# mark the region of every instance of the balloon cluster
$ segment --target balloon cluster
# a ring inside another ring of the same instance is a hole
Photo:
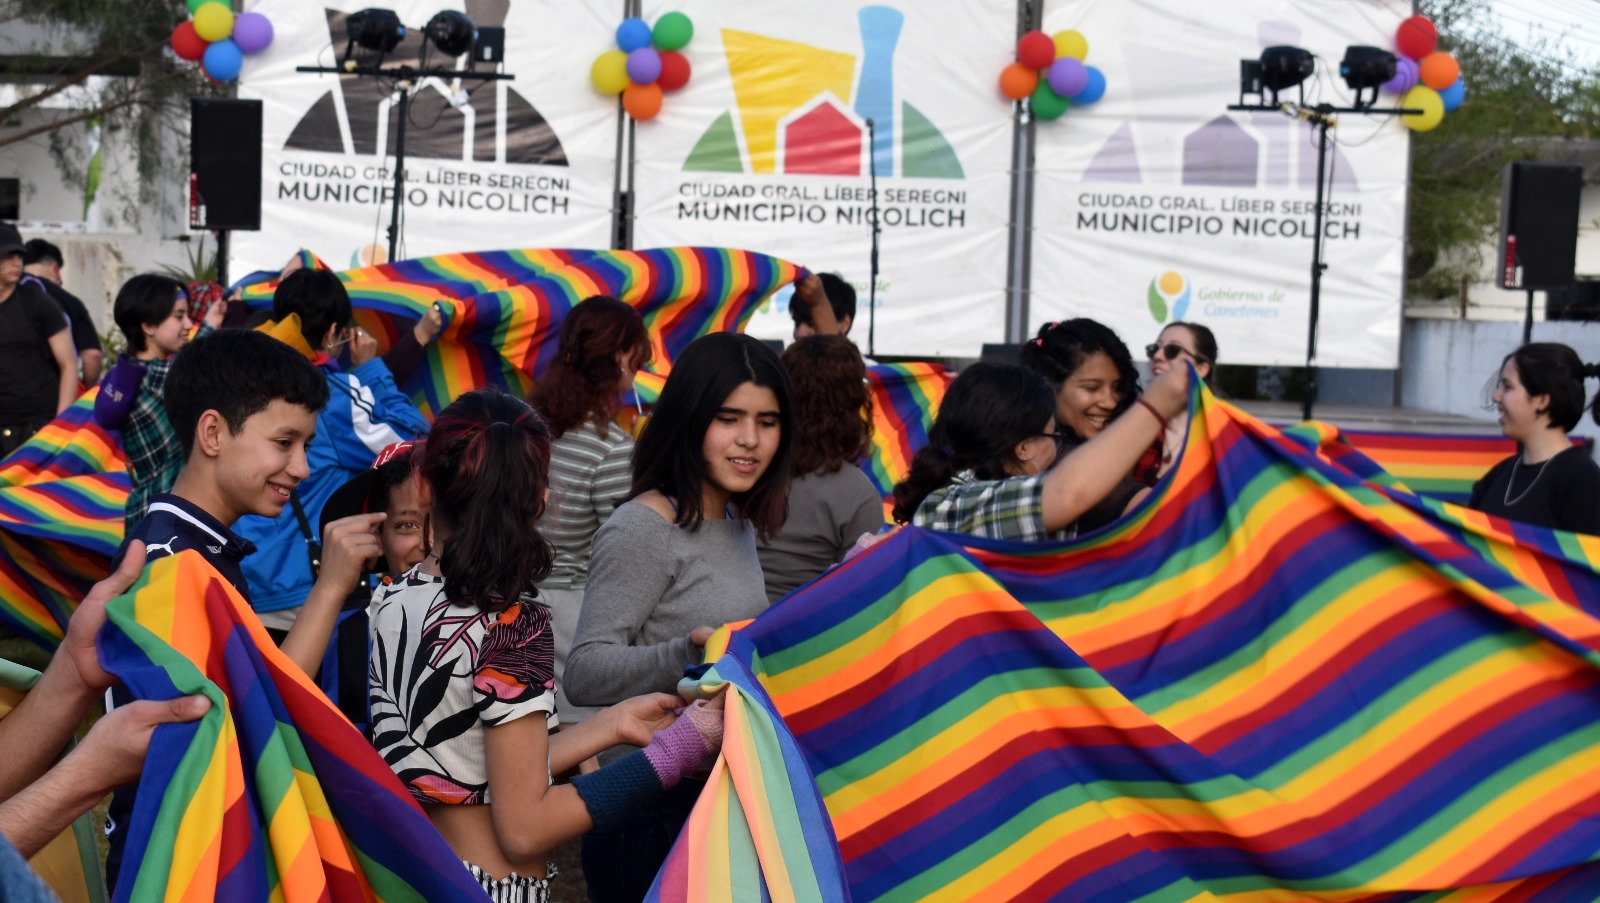
[[[259,13],[247,12],[235,15],[229,3],[218,0],[186,0],[192,18],[177,25],[171,37],[171,47],[179,58],[190,61],[199,61],[206,76],[217,82],[230,82],[237,78],[242,67],[244,54],[260,53],[273,41],[273,28],[267,17]]]
[[[591,66],[591,82],[600,93],[610,96],[621,94],[624,110],[635,120],[650,120],[659,113],[663,103],[663,93],[682,88],[690,78],[692,67],[680,51],[692,40],[694,28],[688,15],[675,11],[660,16],[653,29],[640,18],[626,18],[614,33],[618,49],[602,52]]]
[[[1399,54],[1395,76],[1381,87],[1388,92],[1400,95],[1399,106],[1404,109],[1420,109],[1423,113],[1400,116],[1401,121],[1414,131],[1428,131],[1438,126],[1445,114],[1458,108],[1465,98],[1465,87],[1460,77],[1460,66],[1452,55],[1437,50],[1438,32],[1433,22],[1424,16],[1414,15],[1404,20],[1398,28],[1395,41]]]
[[[1106,89],[1106,79],[1099,69],[1084,64],[1088,51],[1088,41],[1079,31],[1069,29],[1050,36],[1036,29],[1022,35],[1017,44],[1016,60],[1001,72],[999,86],[1002,94],[1014,101],[1031,98],[1030,107],[1034,117],[1045,120],[1058,119],[1072,104],[1087,105],[1099,101]]]

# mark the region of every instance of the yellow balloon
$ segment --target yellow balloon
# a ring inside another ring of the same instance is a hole
[[[1085,60],[1088,54],[1088,42],[1084,35],[1076,30],[1066,30],[1056,33],[1052,37],[1056,50],[1056,59],[1071,58],[1081,61]]]
[[[208,42],[220,41],[231,36],[234,24],[234,14],[225,3],[213,1],[201,4],[195,12],[193,18],[194,29],[197,36]]]
[[[630,83],[626,68],[628,55],[620,50],[609,50],[600,54],[591,66],[591,79],[594,86],[600,93],[608,95],[619,95]]]
[[[1400,98],[1400,108],[1423,110],[1421,114],[1407,114],[1401,116],[1402,122],[1413,131],[1422,132],[1431,130],[1439,125],[1445,115],[1444,102],[1436,90],[1425,86],[1416,86]]]

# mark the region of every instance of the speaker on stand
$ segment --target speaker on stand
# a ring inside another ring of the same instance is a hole
[[[261,217],[262,171],[262,102],[258,100],[191,97],[189,200],[189,227],[193,230],[210,230],[217,234],[218,281],[227,284],[227,237],[230,230],[260,231]]]
[[[1579,165],[1519,161],[1508,164],[1502,176],[1501,211],[1497,264],[1499,287],[1506,289],[1522,289],[1528,293],[1522,342],[1531,341],[1534,291],[1568,290],[1574,281],[1580,196],[1584,169]]]

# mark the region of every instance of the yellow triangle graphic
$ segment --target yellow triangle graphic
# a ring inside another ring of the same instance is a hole
[[[852,54],[820,49],[810,45],[767,37],[746,32],[724,29],[722,35],[741,124],[750,158],[750,172],[775,172],[778,122],[823,92],[830,92],[850,104],[858,59]]]

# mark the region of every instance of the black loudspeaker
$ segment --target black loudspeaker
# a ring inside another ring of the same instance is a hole
[[[191,129],[189,225],[191,229],[259,231],[261,218],[262,170],[262,102],[258,100],[191,97]]]
[[[1498,265],[1500,287],[1505,289],[1536,290],[1567,289],[1574,278],[1579,208],[1583,171],[1580,165],[1525,162],[1509,163],[1503,173]]]

